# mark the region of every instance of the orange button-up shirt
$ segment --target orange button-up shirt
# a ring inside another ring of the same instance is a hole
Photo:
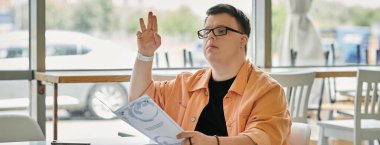
[[[223,100],[223,107],[227,130],[229,136],[246,135],[259,145],[288,145],[288,140],[290,133],[291,121],[289,113],[287,109],[287,101],[283,90],[279,84],[265,73],[260,70],[247,60],[240,69],[234,81]],[[145,92],[148,95],[174,120],[185,130],[189,130],[193,131],[195,128],[201,113],[209,100],[209,93],[208,82],[211,76],[211,70],[200,70],[194,73],[181,73],[174,80],[161,82],[157,81],[151,83]]]

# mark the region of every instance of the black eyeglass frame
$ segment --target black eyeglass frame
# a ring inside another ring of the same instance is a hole
[[[244,33],[229,27],[225,26],[218,26],[220,27],[216,27],[211,29],[202,29],[197,31],[198,37],[199,39],[203,39],[208,38],[208,33],[209,35],[211,31],[215,36],[220,36],[227,35],[228,31],[230,31],[238,33],[243,35]],[[226,33],[220,35],[216,35],[214,31],[215,29],[219,29],[217,28],[224,28],[226,29]],[[209,30],[207,31],[207,35],[203,36],[202,34],[201,36],[201,32],[205,30]]]

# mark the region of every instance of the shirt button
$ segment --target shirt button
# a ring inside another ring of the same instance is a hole
[[[196,118],[194,116],[192,117],[191,118],[191,122],[195,122]]]

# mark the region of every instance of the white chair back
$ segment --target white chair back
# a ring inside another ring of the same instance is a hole
[[[380,123],[379,125],[380,117],[380,101],[379,97],[380,79],[380,70],[374,71],[376,70],[358,70],[357,79],[358,79],[356,95],[355,100],[355,104],[354,127],[354,135],[356,140],[361,140],[362,138],[375,139],[379,139],[378,135],[379,131],[374,132],[372,127],[370,132],[367,126],[377,126],[378,131],[380,128]],[[371,120],[365,124],[363,124],[363,120],[369,120],[367,119]]]
[[[297,122],[306,123],[307,121],[307,111],[310,94],[310,93],[315,76],[315,73],[311,72],[308,72],[304,73],[287,73],[279,74],[271,73],[270,76],[272,77],[281,84],[284,89],[285,93],[287,97],[288,104],[288,108],[291,115],[292,119],[293,122]]]
[[[0,142],[6,142],[27,141],[38,141],[45,140],[45,138],[42,131],[36,121],[31,118],[27,116],[17,115],[0,115]]]
[[[304,123],[297,123],[293,122],[292,125],[291,130],[290,141],[290,145],[309,145],[309,142],[311,133],[311,129],[309,125]]]
[[[380,71],[368,70],[359,70],[358,73],[358,83],[356,95],[355,100],[355,120],[366,119],[375,119],[380,120],[380,101],[379,97],[380,87]]]

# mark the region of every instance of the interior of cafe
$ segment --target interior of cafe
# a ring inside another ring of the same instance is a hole
[[[192,82],[185,76],[207,72],[212,72],[214,78],[216,67],[210,55],[212,50],[208,50],[208,41],[220,39],[237,35],[246,43],[244,60],[251,62],[253,67],[275,82],[281,89],[276,95],[282,96],[285,104],[289,122],[288,128],[273,126],[268,128],[283,129],[289,132],[282,137],[282,145],[380,145],[380,0],[194,0],[188,1],[158,0],[0,0],[0,145],[11,144],[74,144],[134,144],[197,144],[196,136],[179,139],[177,134],[187,130],[194,131],[195,124],[191,129],[185,125],[200,121],[202,116],[193,116],[192,111],[182,111],[195,105],[183,103],[197,100],[193,98],[184,99],[170,98],[180,103],[168,103],[172,100],[165,97],[157,98],[146,94],[135,100],[136,90],[147,91],[152,90],[161,95],[176,96],[174,92],[180,92],[186,96],[186,86],[177,87],[175,82]],[[234,112],[244,109],[231,109],[229,105],[225,105],[231,94],[240,94],[229,91],[222,95],[221,113],[228,136],[217,135],[211,136],[213,143],[224,145],[234,135],[243,136],[254,144],[277,144],[276,140],[279,136],[268,131],[263,127],[253,127],[257,134],[265,134],[269,142],[261,141],[260,136],[244,135],[249,124],[260,124],[260,118],[241,119],[252,116],[261,111],[253,111],[249,114],[238,114]],[[217,20],[217,15],[207,13],[209,9],[218,4],[228,4],[240,10],[249,20],[250,33],[244,33],[224,25],[209,26],[210,21]],[[152,37],[159,47],[149,56],[145,55],[141,45],[147,31],[153,31]],[[153,80],[149,86],[142,86],[146,81],[135,76],[142,75],[150,72]],[[143,67],[138,61],[152,64],[148,72],[138,69]],[[206,92],[198,93],[195,88],[193,96],[209,96],[206,82]],[[273,107],[282,99],[271,100]],[[259,82],[246,80],[247,86]],[[241,107],[249,103],[238,99]],[[239,73],[234,75],[235,82],[239,80]],[[171,93],[166,91],[166,87],[175,89]],[[272,120],[277,118],[268,114],[264,114]],[[251,103],[253,109],[261,103]],[[201,105],[190,110],[202,110]],[[179,114],[185,115],[180,117],[172,117]],[[169,108],[176,113],[167,112]],[[230,57],[231,63],[236,58]]]

